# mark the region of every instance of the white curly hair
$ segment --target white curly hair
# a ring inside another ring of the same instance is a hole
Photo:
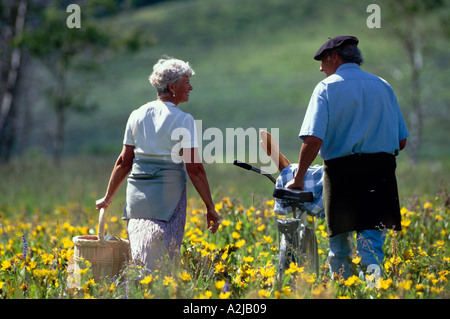
[[[185,75],[190,77],[195,74],[194,70],[190,67],[189,63],[181,60],[169,57],[162,57],[153,67],[153,73],[149,76],[149,80],[152,86],[156,88],[158,94],[166,94],[168,91],[168,85],[174,83],[175,83]]]

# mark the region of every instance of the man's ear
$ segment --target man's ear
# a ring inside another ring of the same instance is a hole
[[[336,51],[332,51],[331,56],[331,60],[335,61],[334,62],[338,60],[339,59],[339,55],[337,51],[335,50]]]

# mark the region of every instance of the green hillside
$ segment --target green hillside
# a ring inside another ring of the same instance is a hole
[[[231,0],[227,1],[193,0],[164,2],[100,22],[109,24],[110,32],[121,33],[137,26],[150,38],[155,40],[155,45],[133,55],[121,55],[105,62],[97,72],[86,75],[83,79],[89,89],[86,94],[100,105],[99,111],[90,116],[73,116],[68,124],[67,149],[73,152],[98,150],[102,152],[120,149],[124,125],[131,110],[154,98],[155,94],[147,79],[154,62],[164,54],[190,61],[197,73],[192,80],[194,88],[190,102],[181,107],[203,121],[203,127],[234,128],[239,127],[280,128],[282,150],[292,147],[296,150],[298,146],[297,132],[312,90],[324,76],[318,71],[319,63],[311,58],[326,38],[342,34],[354,34],[360,38],[360,47],[366,59],[364,69],[384,77],[395,87],[400,102],[407,97],[401,90],[407,86],[394,77],[406,79],[397,75],[407,68],[402,57],[404,53],[389,34],[389,28],[369,29],[366,25],[368,1],[339,1],[331,3],[324,1],[283,1],[265,0],[253,1]],[[403,112],[407,115],[408,105],[402,104]]]
[[[341,0],[337,1],[289,0],[226,0],[191,0],[187,1],[164,1],[154,5],[127,12],[98,21],[112,33],[118,36],[137,28],[155,44],[134,54],[118,54],[104,61],[98,70],[74,76],[74,82],[82,83],[82,94],[99,105],[97,112],[87,115],[72,114],[67,124],[65,154],[115,154],[120,150],[124,127],[130,111],[155,98],[155,92],[147,80],[154,63],[165,54],[189,61],[197,73],[191,80],[194,87],[190,102],[180,106],[203,123],[203,128],[216,127],[225,132],[225,128],[279,128],[281,149],[295,160],[300,142],[297,135],[310,96],[314,87],[324,76],[319,70],[319,63],[311,58],[320,45],[330,37],[343,34],[354,34],[360,39],[360,46],[366,61],[362,69],[381,76],[390,82],[396,92],[405,117],[409,117],[409,68],[403,50],[391,34],[396,25],[383,24],[381,29],[369,29],[366,24],[368,1]],[[438,61],[447,61],[438,56],[435,62],[428,64],[424,80],[430,82],[430,88],[424,91],[423,98],[431,107],[427,109],[422,156],[449,156],[448,148],[442,147],[448,143],[448,97],[443,97],[447,72],[437,71],[442,66]],[[42,146],[49,133],[41,127],[53,127],[53,119],[44,99],[35,105],[36,120],[47,124],[34,128],[33,143]],[[35,84],[46,82],[45,71],[34,75]],[[449,43],[443,43],[442,52],[446,51]]]

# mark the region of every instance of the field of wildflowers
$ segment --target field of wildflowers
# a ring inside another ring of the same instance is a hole
[[[324,220],[308,220],[315,228],[318,242],[321,269],[319,275],[292,263],[281,281],[276,280],[278,241],[275,218],[272,199],[244,208],[235,198],[223,197],[216,205],[222,217],[219,231],[213,236],[206,229],[202,204],[190,198],[185,233],[179,261],[172,263],[170,269],[147,275],[139,267],[128,264],[117,278],[94,281],[88,261],[82,273],[82,279],[79,286],[74,288],[69,279],[68,270],[74,251],[73,236],[96,233],[96,210],[92,207],[86,208],[76,204],[55,207],[52,212],[17,213],[5,205],[0,212],[0,299],[31,298],[35,299],[50,298],[181,298],[235,299],[240,298],[322,298],[381,299],[396,298],[415,299],[450,298],[449,196],[445,188],[431,198],[409,198],[401,209],[403,230],[399,232],[388,231],[385,248],[384,275],[378,280],[363,279],[355,275],[346,280],[330,277],[327,263],[328,243]],[[119,218],[107,215],[106,232],[126,237],[125,226]],[[356,269],[360,264],[356,254],[352,260]]]

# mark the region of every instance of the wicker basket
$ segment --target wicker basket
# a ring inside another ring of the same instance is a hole
[[[104,234],[104,220],[105,210],[101,208],[99,215],[98,236],[92,235],[85,235],[74,237],[73,240],[75,246],[73,260],[72,281],[76,286],[79,282],[80,278],[80,269],[86,268],[82,261],[86,260],[90,262],[92,268],[94,279],[97,283],[102,277],[108,277],[112,278],[118,275],[124,264],[129,260],[130,254],[129,244],[128,240],[114,236],[114,240],[106,240]]]

